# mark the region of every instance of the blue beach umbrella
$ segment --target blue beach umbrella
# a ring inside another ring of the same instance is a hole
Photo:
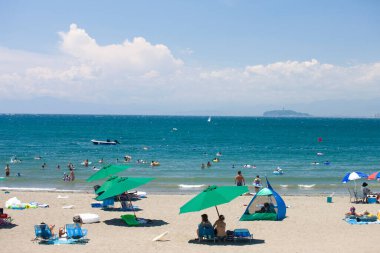
[[[354,181],[358,179],[364,178],[368,178],[368,175],[364,173],[360,172],[351,172],[347,173],[344,177],[343,176],[342,183],[347,183],[349,181]]]

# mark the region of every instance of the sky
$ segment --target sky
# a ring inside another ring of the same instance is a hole
[[[0,113],[126,114],[161,115],[217,115],[250,116],[260,115],[267,110],[287,108],[320,116],[370,117],[380,112],[380,14],[380,1],[374,0],[317,1],[307,0],[203,0],[183,1],[178,0],[134,1],[70,1],[40,1],[12,1],[0,0]]]

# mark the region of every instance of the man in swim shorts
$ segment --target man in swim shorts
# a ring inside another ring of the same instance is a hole
[[[239,171],[238,170],[237,175],[235,178],[235,183],[237,186],[241,186],[245,185],[245,180],[243,176],[242,175],[241,171]]]

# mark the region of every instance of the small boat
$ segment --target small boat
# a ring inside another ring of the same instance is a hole
[[[121,144],[116,140],[112,141],[108,139],[106,141],[102,141],[93,139],[93,140],[90,141],[95,145],[112,145]]]
[[[211,122],[211,116],[210,116],[207,121],[210,122]]]

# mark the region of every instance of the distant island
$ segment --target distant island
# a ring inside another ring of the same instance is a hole
[[[267,111],[263,113],[263,116],[266,117],[312,117],[312,115],[305,113],[298,112],[291,110],[274,110],[270,111]]]

